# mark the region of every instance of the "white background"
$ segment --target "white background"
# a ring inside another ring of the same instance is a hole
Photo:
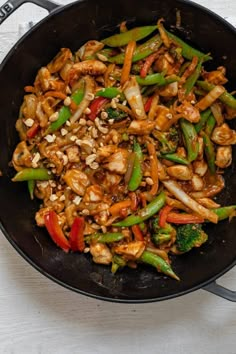
[[[15,354],[62,354],[66,353],[97,354],[144,353],[193,354],[236,354],[236,305],[232,303],[200,290],[180,298],[158,303],[138,305],[114,304],[91,299],[69,291],[52,282],[37,272],[23,260],[0,233],[0,353]],[[16,40],[19,34],[19,24],[30,20],[36,22],[47,13],[34,5],[26,4],[0,27],[0,61]],[[199,3],[209,8],[236,25],[236,0],[195,0]],[[236,268],[221,278],[218,282],[236,291]],[[71,1],[62,0],[58,2],[65,4]],[[4,1],[0,0],[0,6]]]

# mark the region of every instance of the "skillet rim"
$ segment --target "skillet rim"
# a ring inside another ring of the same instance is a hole
[[[236,254],[235,256],[235,260],[220,272],[206,280],[192,287],[174,294],[164,296],[160,297],[140,299],[121,299],[114,297],[96,295],[79,289],[66,283],[51,275],[40,266],[28,255],[23,251],[11,237],[0,220],[0,229],[8,241],[25,261],[47,278],[69,290],[95,299],[116,303],[136,304],[149,303],[160,301],[169,300],[187,294],[205,287],[225,274],[236,265]],[[3,70],[10,57],[14,55],[17,48],[24,40],[45,23],[53,17],[71,7],[76,6],[80,3],[85,2],[89,0],[78,0],[74,2],[66,5],[60,5],[54,10],[41,20],[22,36],[10,50],[0,64],[0,72]],[[174,0],[178,3],[186,5],[195,10],[196,8],[205,13],[222,23],[226,30],[232,32],[236,36],[236,28],[230,23],[222,17],[211,10],[190,0]]]

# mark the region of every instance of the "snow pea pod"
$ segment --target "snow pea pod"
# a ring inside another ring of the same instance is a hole
[[[12,180],[13,182],[17,182],[35,180],[47,180],[52,179],[52,176],[49,171],[45,168],[26,168],[18,172],[17,173]]]
[[[224,103],[230,107],[234,109],[236,109],[236,99],[230,94],[226,91],[219,97],[219,100]],[[215,88],[215,85],[212,84],[207,82],[208,81],[202,81],[198,80],[197,83],[198,86],[204,90],[208,92]]]

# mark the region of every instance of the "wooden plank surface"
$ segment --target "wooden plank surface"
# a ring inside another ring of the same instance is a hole
[[[44,277],[26,263],[9,244],[0,233],[0,354],[67,354],[112,354],[129,353],[142,354],[146,353],[205,354],[236,354],[236,315],[235,304],[227,301],[201,290],[183,297],[164,302],[140,305],[131,305],[113,304],[95,300],[71,292],[63,288]],[[44,16],[46,12],[33,5],[26,4],[5,23],[0,28],[0,61],[19,37],[19,24],[24,28],[24,22],[31,21],[36,22]],[[198,0],[197,2],[213,10],[236,26],[236,0]],[[236,268],[221,278],[220,283],[236,291]],[[70,1],[59,1],[64,4]],[[0,6],[4,2],[0,0]]]

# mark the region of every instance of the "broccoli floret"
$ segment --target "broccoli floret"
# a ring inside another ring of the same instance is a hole
[[[162,132],[155,130],[153,133],[154,137],[158,140],[160,144],[160,148],[159,149],[161,154],[166,154],[173,153],[177,150],[179,139],[179,135],[177,129],[173,127],[172,126],[168,132]]]
[[[176,243],[177,249],[181,252],[186,252],[190,251],[193,247],[199,247],[208,240],[208,236],[202,229],[202,228],[201,224],[185,224],[187,225],[182,225],[177,228],[177,232]]]
[[[151,220],[151,232],[152,230],[151,238],[152,242],[157,246],[158,246],[171,240],[172,237],[175,236],[176,232],[176,230],[169,224],[167,222],[164,228],[159,227],[159,218],[156,218]]]
[[[127,117],[129,115],[125,112],[117,109],[113,109],[112,107],[108,107],[106,110],[106,111],[108,115],[109,119],[113,119],[118,121],[123,119]]]

